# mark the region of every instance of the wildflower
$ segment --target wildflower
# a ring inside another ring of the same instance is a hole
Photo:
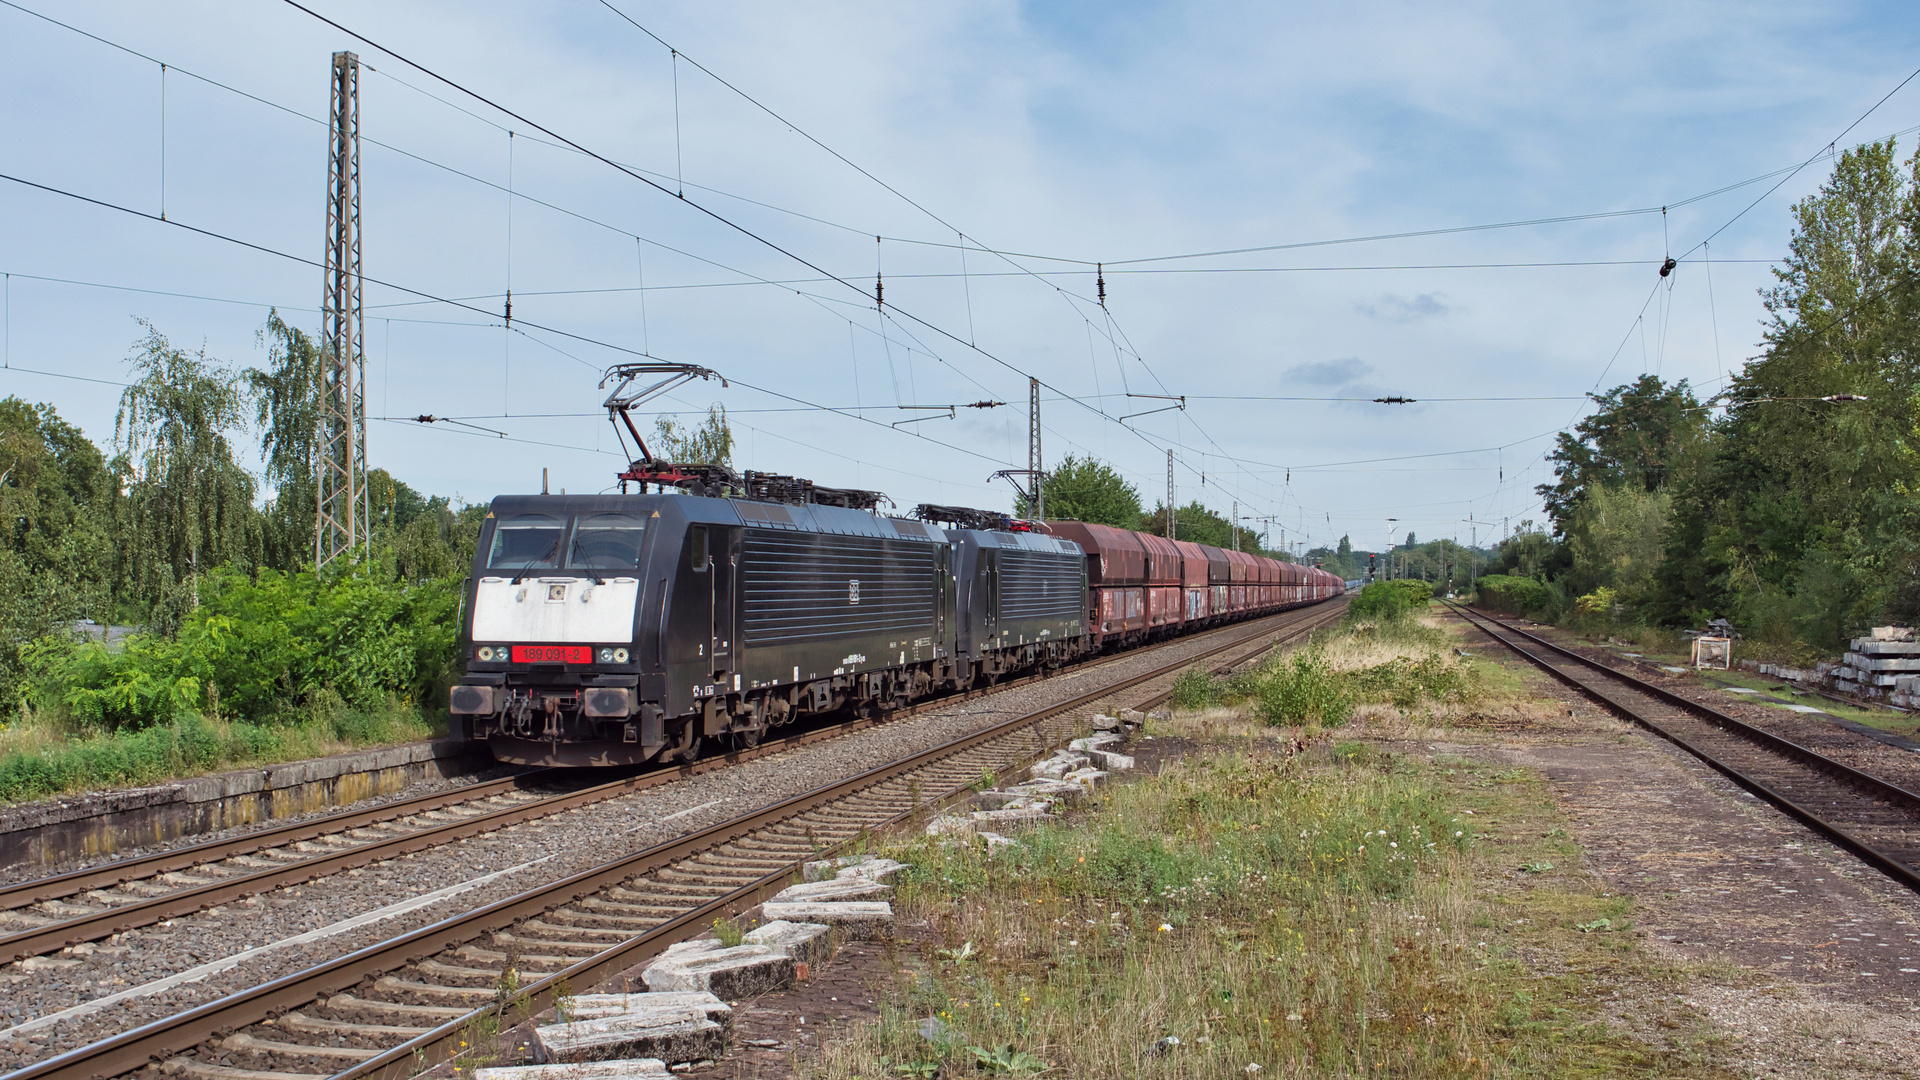
[[[1455,838],[1459,838],[1463,836],[1463,831],[1459,831],[1457,830],[1454,834]]]
[[[1249,1063],[1244,1070],[1250,1075],[1261,1070],[1262,1066],[1257,1063]]]
[[[1169,924],[1164,922],[1160,925],[1159,930],[1164,932],[1173,930],[1173,927]]]
[[[1390,842],[1388,847],[1396,849],[1398,848],[1397,842]]]

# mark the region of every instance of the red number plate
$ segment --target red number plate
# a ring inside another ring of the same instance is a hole
[[[511,647],[512,661],[518,663],[564,663],[587,664],[592,662],[592,648],[588,646],[560,645],[515,645]]]

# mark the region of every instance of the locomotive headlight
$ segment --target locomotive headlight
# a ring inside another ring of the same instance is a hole
[[[476,656],[479,660],[484,662],[494,660],[495,650],[490,646],[480,646],[477,650]]]
[[[614,662],[614,650],[607,648],[601,648],[598,652],[598,658],[600,663],[610,663]]]
[[[615,663],[627,663],[629,656],[629,651],[625,648],[618,648],[613,651],[613,658]]]

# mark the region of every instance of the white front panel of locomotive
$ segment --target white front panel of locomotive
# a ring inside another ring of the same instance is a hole
[[[571,643],[630,643],[639,591],[638,579],[620,576],[599,583],[587,578],[525,578],[516,583],[505,577],[482,577],[477,583],[473,612],[473,640],[478,642]]]

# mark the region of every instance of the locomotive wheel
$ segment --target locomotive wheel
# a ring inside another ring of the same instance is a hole
[[[686,749],[673,757],[677,763],[691,765],[699,759],[704,738],[696,734],[692,736]]]
[[[756,748],[761,742],[767,729],[763,727],[750,729],[733,732],[735,748],[741,750],[750,750]]]

